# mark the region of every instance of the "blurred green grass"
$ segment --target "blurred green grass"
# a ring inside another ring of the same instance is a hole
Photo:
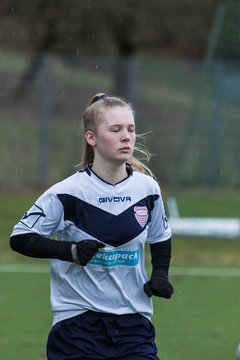
[[[237,343],[240,339],[240,319],[236,315],[240,298],[240,292],[239,288],[236,284],[238,278],[222,277],[181,276],[172,278],[175,289],[175,293],[170,301],[166,301],[154,298],[154,312],[153,321],[156,327],[157,333],[157,343],[161,360],[200,360],[204,358],[206,360],[227,360],[235,359],[234,351]]]
[[[229,189],[218,190],[213,188],[195,188],[197,189],[182,190],[176,193],[176,200],[179,207],[180,216],[213,217],[240,217],[240,195],[239,191],[235,190]]]
[[[18,273],[8,273],[0,272],[0,287],[1,285],[0,302],[1,309],[0,316],[0,358],[7,360],[15,360],[13,359],[24,360],[28,359],[35,360],[46,359],[45,352],[45,346],[47,339],[48,332],[51,326],[51,317],[49,301],[49,284],[48,275],[44,274]]]

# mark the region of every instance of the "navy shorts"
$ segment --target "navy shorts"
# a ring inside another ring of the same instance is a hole
[[[139,314],[113,315],[88,311],[83,314],[68,319],[55,324],[49,333],[47,345],[47,356],[48,360],[104,360],[159,360],[155,343],[155,330],[151,322],[146,318]]]

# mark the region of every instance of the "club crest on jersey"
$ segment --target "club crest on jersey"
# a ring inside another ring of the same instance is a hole
[[[143,227],[147,224],[148,218],[148,210],[146,206],[135,206],[134,209],[134,214],[136,219],[140,225],[142,227]]]

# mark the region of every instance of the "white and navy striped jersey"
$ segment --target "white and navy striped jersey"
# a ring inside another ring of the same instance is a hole
[[[88,167],[84,170],[78,172],[48,189],[35,203],[14,228],[12,235],[35,232],[46,237],[54,237],[58,240],[71,241],[77,242],[88,239],[97,240],[105,244],[88,263],[87,266],[81,266],[71,262],[51,259],[51,305],[54,317],[54,323],[90,310],[100,312],[118,314],[139,313],[150,319],[152,314],[152,300],[143,292],[143,287],[148,279],[144,264],[144,246],[146,242],[151,244],[167,240],[172,236],[165,213],[159,186],[155,180],[149,176],[132,170],[128,177],[116,185],[112,185],[102,180]]]

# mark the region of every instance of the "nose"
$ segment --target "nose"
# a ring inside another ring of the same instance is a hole
[[[122,129],[121,136],[121,141],[126,141],[124,142],[129,141],[130,141],[130,135],[128,130],[126,129]]]

